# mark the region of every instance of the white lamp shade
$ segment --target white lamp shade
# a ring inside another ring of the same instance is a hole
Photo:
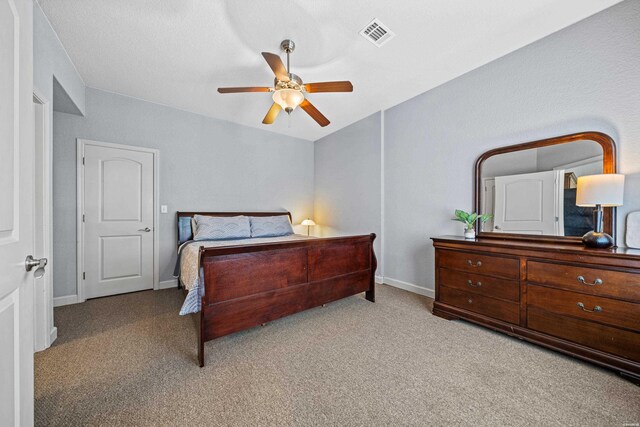
[[[606,207],[613,207],[623,205],[624,185],[624,175],[620,174],[599,174],[597,175],[590,175],[578,177],[577,184],[577,188],[576,205],[583,207],[592,207],[599,205]]]
[[[302,221],[301,225],[306,226],[315,226],[316,224],[313,220],[309,219],[304,219],[306,220]]]
[[[279,89],[274,92],[272,97],[274,102],[281,106],[283,110],[289,108],[292,110],[296,108],[304,99],[304,96],[301,91],[293,89]]]

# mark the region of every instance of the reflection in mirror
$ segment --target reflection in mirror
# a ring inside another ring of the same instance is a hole
[[[481,176],[482,184],[480,198],[481,213],[493,215],[493,219],[484,224],[482,231],[524,234],[562,236],[580,236],[593,229],[592,208],[584,208],[576,206],[576,189],[577,177],[603,173],[603,150],[601,145],[594,141],[582,140],[566,143],[500,154],[487,158],[482,165]]]

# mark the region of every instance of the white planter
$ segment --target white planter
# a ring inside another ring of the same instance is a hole
[[[475,229],[465,229],[464,235],[465,239],[474,239],[476,238],[476,234]]]

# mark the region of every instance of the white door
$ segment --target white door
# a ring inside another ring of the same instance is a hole
[[[25,258],[33,252],[34,147],[32,89],[32,1],[0,0],[0,426],[33,425],[33,272],[25,271]]]
[[[545,235],[559,235],[558,225],[559,193],[560,188],[557,184],[557,178],[559,171],[546,171],[542,172],[496,177],[495,181],[495,207],[494,230],[500,232]]]
[[[79,141],[84,150],[84,183],[83,187],[84,213],[84,298],[92,298],[149,289],[153,289],[154,281],[154,157],[155,153],[145,150],[85,141]]]

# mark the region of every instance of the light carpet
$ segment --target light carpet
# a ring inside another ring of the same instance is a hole
[[[54,309],[59,336],[53,347],[35,356],[35,395],[36,425],[191,425],[250,426],[331,425],[335,426],[410,425],[555,425],[596,426],[640,423],[640,388],[609,371],[461,321],[446,321],[430,314],[432,300],[388,286],[379,286],[376,304],[356,296],[210,342],[205,345],[206,366],[200,369],[196,363],[196,336],[193,318],[177,316],[183,299],[179,290],[149,291],[94,300]]]

